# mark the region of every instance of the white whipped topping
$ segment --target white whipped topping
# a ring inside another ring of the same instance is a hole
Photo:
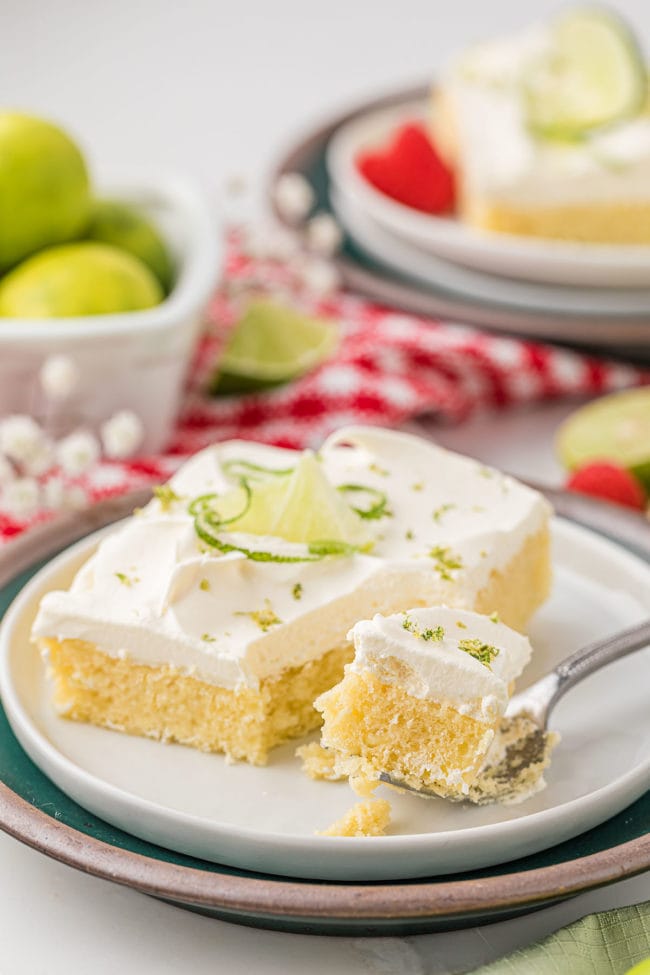
[[[469,611],[440,606],[415,609],[390,616],[377,614],[370,620],[362,620],[354,626],[350,635],[354,642],[355,656],[350,669],[356,672],[370,671],[383,682],[400,686],[413,697],[451,703],[457,710],[483,721],[492,722],[503,714],[509,697],[509,684],[517,678],[528,662],[532,651],[528,639],[497,620]],[[476,640],[499,651],[486,665],[462,648],[462,641]]]
[[[237,551],[225,555],[201,545],[187,509],[189,500],[204,493],[231,491],[233,485],[222,468],[224,461],[243,458],[252,463],[280,468],[296,464],[297,453],[236,440],[208,447],[187,462],[169,482],[180,500],[166,506],[156,499],[101,540],[94,554],[78,573],[69,591],[53,591],[43,597],[33,629],[34,637],[75,638],[92,642],[106,653],[153,666],[167,665],[224,687],[258,686],[260,680],[317,657],[345,641],[349,628],[378,610],[389,613],[407,606],[445,603],[470,607],[493,570],[506,566],[528,537],[543,528],[550,510],[540,495],[509,478],[419,438],[382,429],[358,427],[344,429],[326,442],[320,454],[325,474],[334,485],[356,482],[386,493],[392,517],[363,522],[376,537],[371,553],[327,558],[317,562],[281,563],[252,561]],[[241,535],[279,554],[293,548],[281,539]],[[443,563],[450,560],[462,567],[447,569]]]
[[[482,43],[469,50],[453,65],[443,83],[444,94],[451,100],[460,146],[464,180],[470,195],[488,194],[494,199],[514,204],[557,205],[599,202],[633,202],[650,198],[650,116],[644,115],[624,120],[596,131],[580,142],[564,142],[538,139],[528,128],[525,115],[525,74],[549,44],[550,36],[547,26],[537,26],[507,38]]]

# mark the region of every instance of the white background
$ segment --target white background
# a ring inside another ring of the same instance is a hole
[[[296,134],[361,97],[435,76],[436,68],[453,50],[480,36],[516,27],[557,7],[555,3],[508,0],[324,0],[110,0],[0,0],[0,104],[49,116],[66,126],[83,145],[95,171],[111,167],[182,171],[201,182],[217,212],[220,189],[232,174],[242,174],[259,184],[275,156]],[[0,834],[0,975],[68,975],[72,972],[175,975],[179,973],[268,973],[325,975],[334,972],[415,975],[466,970],[540,936],[590,911],[650,898],[650,880],[641,877],[522,919],[462,933],[404,939],[316,939],[251,930],[194,916],[55,864]],[[552,407],[442,433],[446,443],[528,476],[556,480],[559,475],[551,450],[551,432],[568,407]],[[646,0],[627,0],[617,5],[650,37],[650,9]]]

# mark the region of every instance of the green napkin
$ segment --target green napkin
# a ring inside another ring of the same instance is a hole
[[[540,942],[476,970],[475,975],[545,975],[623,975],[630,968],[650,955],[650,900],[642,904],[590,915],[550,935]]]

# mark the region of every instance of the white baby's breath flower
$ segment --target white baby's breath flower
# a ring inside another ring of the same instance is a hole
[[[300,269],[300,276],[303,286],[309,294],[316,298],[327,297],[337,290],[340,283],[340,277],[335,267],[326,261],[318,259],[309,259],[304,261]]]
[[[100,448],[98,440],[91,432],[80,430],[66,436],[56,444],[56,458],[59,465],[66,474],[73,477],[84,473],[97,461],[100,455]]]
[[[54,465],[55,459],[54,445],[50,439],[44,436],[40,446],[33,452],[29,458],[25,459],[22,465],[23,472],[27,475],[31,476],[38,477],[44,474]]]
[[[4,485],[14,480],[17,476],[16,470],[11,462],[4,455],[0,454],[0,485]]]
[[[40,489],[37,481],[29,477],[19,477],[3,486],[1,497],[2,508],[10,515],[21,518],[28,518],[38,510],[40,498]]]
[[[45,508],[57,511],[64,507],[65,487],[63,479],[55,476],[48,479],[46,483],[42,485],[41,494],[42,503]]]
[[[13,461],[20,464],[30,462],[35,456],[39,455],[46,438],[44,432],[38,423],[31,416],[18,414],[7,417],[0,422],[0,452]]]
[[[47,397],[54,400],[63,400],[69,397],[76,391],[79,381],[79,370],[73,359],[65,355],[53,355],[44,362],[39,375],[41,385]]]
[[[282,174],[276,183],[273,192],[273,198],[279,214],[286,220],[292,223],[298,223],[306,218],[314,203],[314,193],[310,184],[304,176],[296,172]]]
[[[132,455],[141,444],[144,432],[142,422],[136,414],[128,410],[122,410],[115,414],[101,426],[101,436],[105,454],[109,459],[122,459]]]
[[[78,485],[66,485],[63,478],[54,476],[49,478],[42,488],[42,500],[43,506],[49,509],[58,511],[63,510],[77,510],[85,508],[88,503],[85,491]]]
[[[327,213],[319,213],[308,222],[306,235],[308,246],[317,253],[325,257],[331,257],[340,247],[342,240],[342,231],[334,217]]]

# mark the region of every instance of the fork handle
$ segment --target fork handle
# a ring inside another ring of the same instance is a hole
[[[587,676],[605,666],[631,653],[650,645],[650,619],[606,639],[595,642],[577,651],[559,664],[552,673],[555,687],[547,707],[548,713],[564,694]]]

